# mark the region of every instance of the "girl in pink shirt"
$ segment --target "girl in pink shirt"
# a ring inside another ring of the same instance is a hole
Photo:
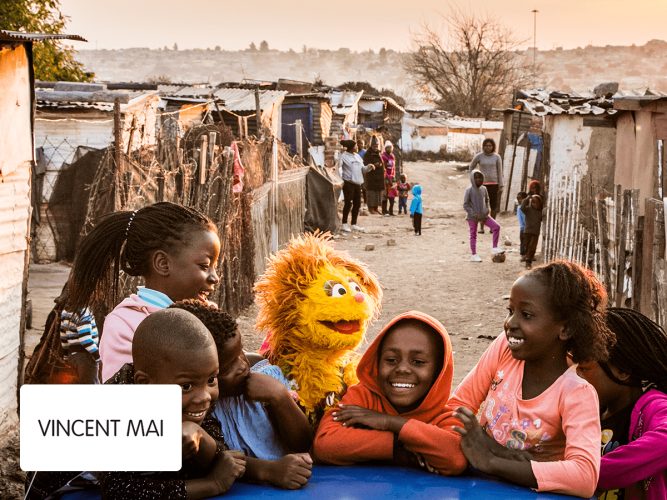
[[[447,405],[462,422],[462,427],[454,427],[462,436],[461,451],[472,466],[481,471],[534,489],[587,497],[595,492],[600,466],[600,422],[597,396],[594,388],[576,374],[576,367],[568,365],[568,352],[575,362],[606,359],[609,340],[614,338],[605,323],[606,294],[603,286],[591,272],[576,264],[564,261],[557,261],[537,268],[519,278],[512,287],[503,333],[489,347],[476,366],[461,383]]]
[[[616,336],[616,345],[612,346],[609,362],[580,363],[577,372],[594,386],[599,396],[602,426],[602,456],[598,489],[602,500],[633,500],[637,499],[662,500],[667,499],[667,334],[659,325],[637,311],[624,308],[608,308],[607,323]]]
[[[118,211],[105,216],[81,241],[73,266],[68,307],[78,310],[100,298],[116,302],[120,270],[130,276],[142,277],[145,284],[115,307],[106,317],[100,344],[100,355],[102,363],[102,381],[108,380],[126,363],[132,362],[132,343],[135,331],[140,322],[150,314],[167,307],[174,301],[197,298],[206,301],[219,281],[217,271],[220,243],[216,225],[205,215],[194,209],[169,202],[161,202],[133,211]]]

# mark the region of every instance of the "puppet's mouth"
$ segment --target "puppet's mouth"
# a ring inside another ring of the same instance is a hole
[[[328,321],[320,321],[320,323],[330,329],[342,334],[352,334],[358,332],[361,328],[361,322],[358,320],[353,320],[351,321],[340,321],[336,322]]]

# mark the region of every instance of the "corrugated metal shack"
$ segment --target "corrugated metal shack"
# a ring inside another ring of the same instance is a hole
[[[588,94],[536,91],[523,91],[518,94],[515,109],[506,111],[506,124],[514,124],[503,131],[506,143],[505,160],[514,146],[519,150],[521,139],[532,133],[538,134],[543,142],[542,180],[547,188],[546,216],[544,224],[543,252],[545,260],[564,258],[581,262],[595,271],[604,280],[612,305],[633,307],[664,325],[667,318],[667,273],[665,267],[665,230],[664,223],[665,175],[667,168],[664,149],[667,138],[667,95],[648,91],[618,91],[618,86],[607,84]],[[523,166],[522,179],[531,179],[525,168],[533,162],[516,162]],[[528,130],[519,122],[530,123]],[[529,149],[532,143],[524,142]]]
[[[317,92],[297,93],[286,95],[282,105],[282,141],[290,146],[290,150],[293,154],[297,154],[297,137],[296,124],[297,120],[301,120],[302,128],[302,147],[304,152],[310,147],[323,146],[326,139],[330,134],[333,115],[328,95]]]
[[[37,82],[35,93],[37,106],[35,124],[35,143],[37,155],[35,211],[38,216],[33,238],[33,257],[36,262],[49,262],[72,257],[71,235],[78,233],[79,228],[72,231],[68,227],[71,221],[70,210],[55,211],[50,209],[51,199],[62,172],[70,168],[73,163],[79,162],[79,168],[96,169],[94,162],[83,166],[81,157],[94,150],[105,149],[114,139],[114,103],[118,100],[120,107],[121,143],[128,154],[156,145],[156,129],[159,98],[157,91],[110,90],[103,84],[74,83],[70,82]],[[72,206],[78,206],[77,200],[85,195],[78,184],[65,194],[66,189],[60,188],[62,198],[70,197]],[[92,179],[94,172],[85,172],[86,178]]]
[[[354,138],[354,131],[357,127],[359,108],[359,103],[364,91],[359,91],[333,90],[328,95],[333,115],[330,136],[334,136],[339,139]]]
[[[31,169],[34,158],[33,131],[33,94],[32,43],[40,40],[65,38],[83,41],[82,37],[63,35],[29,34],[0,30],[0,133],[0,229],[0,319],[0,378],[3,382],[0,386],[0,442],[6,434],[6,430],[17,420],[17,389],[21,382],[23,341],[29,253],[28,243],[30,223]]]
[[[359,102],[358,124],[366,129],[375,130],[380,131],[385,139],[391,140],[394,145],[402,148],[401,142],[402,130],[402,120],[405,114],[405,109],[391,97],[385,96],[375,96],[363,94]]]
[[[439,153],[445,152],[447,153],[466,152],[473,154],[481,151],[482,141],[486,138],[493,138],[498,144],[503,126],[501,122],[455,117],[418,117],[406,116],[403,120],[402,146],[404,151],[409,152],[413,151]]]
[[[271,135],[281,139],[281,105],[287,92],[271,90],[244,85],[243,87],[182,86],[176,89],[170,86],[160,90],[163,100],[167,102],[166,111],[173,111],[179,109],[190,114],[183,114],[182,121],[185,129],[197,123],[199,119],[202,123],[207,114],[216,122],[222,120],[233,132],[237,138],[243,138],[251,136],[258,136],[256,115],[257,105],[256,94],[258,94],[261,113],[261,126],[270,131]],[[202,109],[196,109],[197,104]]]

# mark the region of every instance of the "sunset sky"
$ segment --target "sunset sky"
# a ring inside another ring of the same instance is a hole
[[[68,32],[83,35],[90,42],[75,44],[78,49],[140,47],[157,48],[177,43],[180,48],[213,47],[219,44],[223,49],[234,50],[246,48],[253,40],[258,46],[260,41],[267,40],[271,48],[301,50],[302,46],[332,49],[346,47],[356,50],[387,48],[406,50],[411,49],[411,31],[415,31],[426,21],[437,27],[442,25],[439,15],[447,12],[447,0],[309,0],[184,0],[116,0],[104,3],[90,0],[61,0],[62,13],[70,17]],[[533,9],[537,9],[537,47],[545,50],[557,47],[571,48],[589,45],[641,45],[653,38],[666,39],[667,0],[456,0],[455,5],[464,10],[489,14],[511,28],[519,39],[526,40],[524,47],[532,46],[533,28]]]

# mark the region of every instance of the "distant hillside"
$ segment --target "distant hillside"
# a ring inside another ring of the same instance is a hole
[[[243,79],[274,80],[281,78],[309,81],[320,79],[326,84],[337,85],[346,81],[367,81],[377,88],[391,88],[411,101],[421,98],[402,63],[407,54],[384,49],[374,52],[353,52],[344,48],[335,51],[314,49],[302,51],[228,51],[208,49],[180,50],[135,48],[116,50],[81,50],[77,56],[88,70],[94,71],[98,81],[129,81],[168,80],[176,82],[207,82],[238,81]],[[667,41],[653,40],[642,46],[615,46],[578,48],[571,50],[538,51],[537,62],[543,69],[543,77],[536,85],[559,90],[590,90],[598,83],[605,81],[618,81],[622,89],[634,89],[646,87],[667,92]],[[532,50],[517,54],[532,63]]]

